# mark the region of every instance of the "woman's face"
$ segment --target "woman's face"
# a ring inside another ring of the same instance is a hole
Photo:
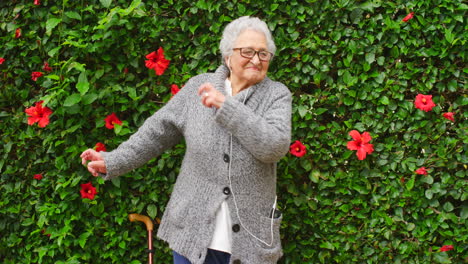
[[[244,30],[238,37],[235,42],[234,47],[235,48],[229,62],[227,57],[226,64],[230,66],[231,70],[231,82],[233,80],[248,84],[249,87],[261,81],[265,78],[269,65],[269,61],[263,61],[259,60],[258,53],[251,59],[242,57],[238,48],[252,48],[256,51],[267,51],[267,42],[264,34],[253,30]]]

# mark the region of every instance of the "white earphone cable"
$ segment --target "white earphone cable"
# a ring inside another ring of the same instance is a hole
[[[252,233],[248,228],[244,225],[240,216],[239,209],[237,205],[236,197],[235,196],[235,192],[232,185],[231,170],[232,155],[233,143],[233,136],[231,132],[230,134],[230,144],[229,157],[228,174],[229,184],[231,191],[236,212],[237,217],[239,220],[240,225],[247,231],[247,233],[260,242],[264,244],[269,247],[273,245],[274,240],[273,225],[274,215],[274,211],[276,207],[277,201],[277,197],[275,194],[275,199],[273,205],[273,212],[271,216],[270,230],[271,232],[271,242],[269,243],[266,242]],[[244,105],[247,98],[248,92],[247,92],[244,98]]]

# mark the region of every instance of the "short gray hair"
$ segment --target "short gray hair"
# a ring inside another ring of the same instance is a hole
[[[220,42],[220,48],[223,64],[224,62],[224,58],[229,57],[233,52],[234,44],[239,35],[246,30],[250,29],[264,34],[267,42],[267,48],[269,52],[275,54],[276,48],[272,35],[266,23],[258,18],[256,17],[243,16],[229,23],[225,28],[223,32],[222,38]]]

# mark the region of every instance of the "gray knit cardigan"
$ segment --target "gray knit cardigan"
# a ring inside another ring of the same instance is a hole
[[[276,163],[288,152],[291,134],[291,112],[292,96],[286,86],[267,77],[259,83],[241,92],[233,97],[227,97],[221,108],[217,109],[203,106],[197,92],[200,85],[206,82],[212,83],[217,90],[226,95],[225,82],[229,72],[225,66],[221,66],[213,73],[201,74],[190,79],[184,87],[163,107],[145,121],[138,131],[112,152],[102,152],[107,170],[106,180],[116,177],[142,165],[184,139],[186,144],[186,151],[178,177],[158,230],[157,236],[168,242],[171,249],[186,257],[194,264],[203,264],[214,230],[216,213],[222,202],[227,200],[233,225],[231,263],[246,263],[251,264],[276,263],[282,254],[279,232],[281,217],[273,219],[273,229],[274,239],[271,246],[262,243],[251,235],[252,234],[267,243],[271,244],[271,212],[276,194]],[[229,179],[229,163],[231,163],[231,185]],[[232,133],[232,151],[230,141]]]

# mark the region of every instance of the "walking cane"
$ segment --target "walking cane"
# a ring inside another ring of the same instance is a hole
[[[138,214],[129,214],[129,219],[131,222],[138,221],[143,222],[145,223],[148,234],[148,248],[147,250],[148,254],[148,258],[149,264],[153,264],[153,256],[154,252],[152,240],[153,223],[149,217],[147,216],[142,215]]]

